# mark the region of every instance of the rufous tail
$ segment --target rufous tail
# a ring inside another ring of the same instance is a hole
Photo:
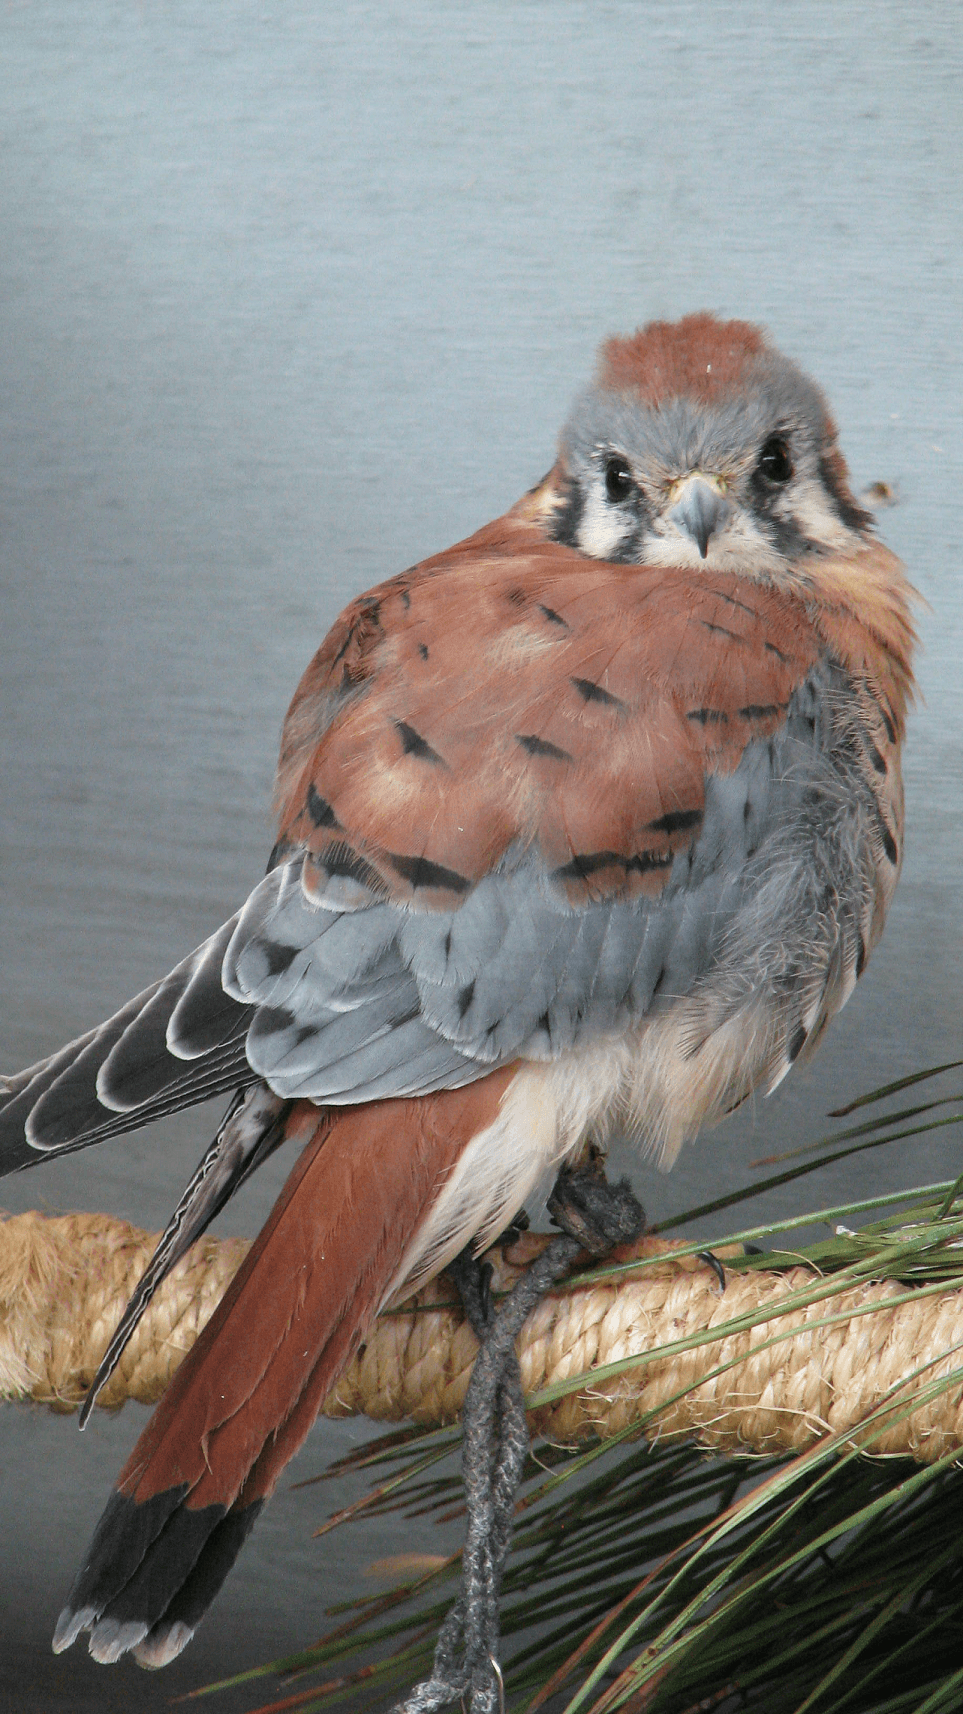
[[[91,1654],[101,1662],[113,1662],[130,1650],[143,1666],[163,1666],[182,1650],[218,1590],[283,1468],[302,1444],[327,1393],[363,1339],[450,1170],[471,1138],[493,1121],[511,1072],[499,1072],[464,1089],[320,1113],[307,1102],[296,1103],[287,1122],[289,1134],[310,1136],[262,1232],[204,1332],[180,1368],[122,1471],[56,1629],[54,1648],[59,1652],[89,1629]]]

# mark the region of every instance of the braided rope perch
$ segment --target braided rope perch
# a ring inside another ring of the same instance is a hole
[[[566,1379],[708,1331],[741,1316],[771,1313],[773,1318],[700,1348],[663,1355],[532,1411],[532,1430],[565,1442],[593,1433],[609,1436],[639,1422],[651,1438],[685,1434],[718,1451],[801,1451],[830,1432],[845,1433],[930,1357],[922,1386],[958,1368],[963,1288],[909,1296],[897,1282],[873,1282],[780,1314],[782,1301],[814,1278],[809,1271],[729,1273],[724,1295],[712,1270],[695,1256],[675,1257],[669,1242],[648,1237],[618,1255],[647,1260],[646,1268],[611,1282],[555,1289],[530,1316],[519,1339],[522,1378],[527,1396]],[[72,1411],[84,1397],[124,1304],[154,1248],[156,1237],[111,1216],[80,1214],[51,1218],[31,1212],[0,1221],[0,1397],[30,1399],[60,1411]],[[324,1405],[324,1414],[441,1425],[457,1420],[478,1346],[446,1281],[438,1280],[381,1320]],[[160,1290],[100,1398],[101,1406],[115,1409],[129,1398],[155,1403],[208,1319],[249,1247],[246,1240],[205,1238],[195,1245]],[[873,1451],[930,1462],[963,1445],[963,1387],[955,1385],[895,1421],[873,1440]],[[511,1248],[491,1252],[497,1290],[508,1289],[548,1238],[526,1233]],[[713,1379],[698,1378],[735,1359],[735,1365]],[[778,1332],[780,1342],[758,1349]]]

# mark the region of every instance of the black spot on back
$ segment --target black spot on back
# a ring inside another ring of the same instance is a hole
[[[570,628],[567,621],[553,609],[541,603],[537,603],[538,609],[549,622],[563,628],[568,629]]]
[[[733,596],[723,591],[716,591],[717,598],[725,602],[729,605],[742,611],[754,619],[758,619],[759,615],[757,609]]]
[[[711,724],[728,724],[728,715],[723,711],[706,708],[700,708],[688,712],[685,718],[700,724],[704,727]]]
[[[512,606],[519,607],[524,607],[527,603],[527,596],[525,591],[516,587],[511,589],[507,593],[507,599]]]
[[[576,853],[570,862],[554,871],[555,878],[562,881],[588,878],[599,871],[613,867],[622,868],[627,873],[645,874],[668,869],[674,861],[672,854],[653,853],[649,852],[638,853],[628,858],[621,854],[610,851],[592,853]]]
[[[337,828],[339,824],[331,805],[317,790],[313,782],[309,782],[306,797],[306,810],[312,822],[315,827]]]
[[[429,651],[427,645],[422,642],[418,644],[419,653],[423,661],[429,659]]]
[[[651,830],[668,834],[691,829],[700,825],[703,819],[703,812],[699,808],[690,810],[667,812],[662,816],[652,821],[648,825]]]
[[[738,710],[739,717],[749,721],[753,720],[770,718],[786,710],[788,703],[774,703],[765,705],[751,704]]]
[[[612,867],[625,867],[626,859],[620,854],[609,851],[575,854],[569,862],[555,870],[555,878],[560,880],[585,879],[601,870]]]
[[[440,888],[460,894],[469,891],[470,881],[459,873],[423,857],[415,857],[392,853],[387,853],[388,859],[395,871],[414,888]]]
[[[540,756],[561,761],[572,762],[573,758],[567,751],[535,735],[525,734],[516,734],[516,740],[531,756]]]
[[[402,743],[403,753],[442,766],[446,766],[442,758],[413,727],[404,721],[395,720],[394,724]]]
[[[594,702],[610,706],[619,709],[624,709],[625,705],[618,697],[610,693],[593,681],[582,678],[574,677],[571,682],[586,703]]]
[[[719,634],[731,640],[744,645],[747,639],[725,626],[706,620],[700,620],[700,624],[709,632]]]
[[[475,989],[475,980],[473,979],[460,989],[457,996],[457,1002],[459,1018],[463,1020],[473,1000]]]

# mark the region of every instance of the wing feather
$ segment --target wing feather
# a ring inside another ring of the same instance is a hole
[[[840,674],[812,617],[792,592],[723,573],[602,564],[547,541],[518,514],[361,598],[347,609],[304,676],[286,720],[279,773],[277,863],[236,916],[167,978],[79,1043],[7,1086],[0,1133],[28,1117],[30,1145],[1,1143],[11,1164],[24,1164],[34,1150],[78,1146],[238,1083],[264,1078],[278,1095],[341,1103],[457,1086],[518,1055],[549,1058],[686,998],[735,945],[769,855],[778,852],[783,893],[805,896],[834,815],[849,814],[844,845],[872,848],[875,875],[891,847],[846,755]],[[813,952],[804,1008],[818,1023],[823,997],[845,992],[885,888],[852,856],[855,931],[837,969],[831,949]],[[813,793],[827,806],[821,823],[806,806]]]

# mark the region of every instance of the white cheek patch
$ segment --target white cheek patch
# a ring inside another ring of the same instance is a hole
[[[587,495],[577,531],[578,544],[582,551],[591,557],[601,559],[611,559],[623,542],[633,533],[636,521],[608,502],[599,488],[593,485]]]
[[[792,485],[792,493],[775,506],[774,510],[796,525],[810,541],[835,551],[844,551],[860,541],[860,536],[841,521],[821,482],[812,477],[799,475]]]

